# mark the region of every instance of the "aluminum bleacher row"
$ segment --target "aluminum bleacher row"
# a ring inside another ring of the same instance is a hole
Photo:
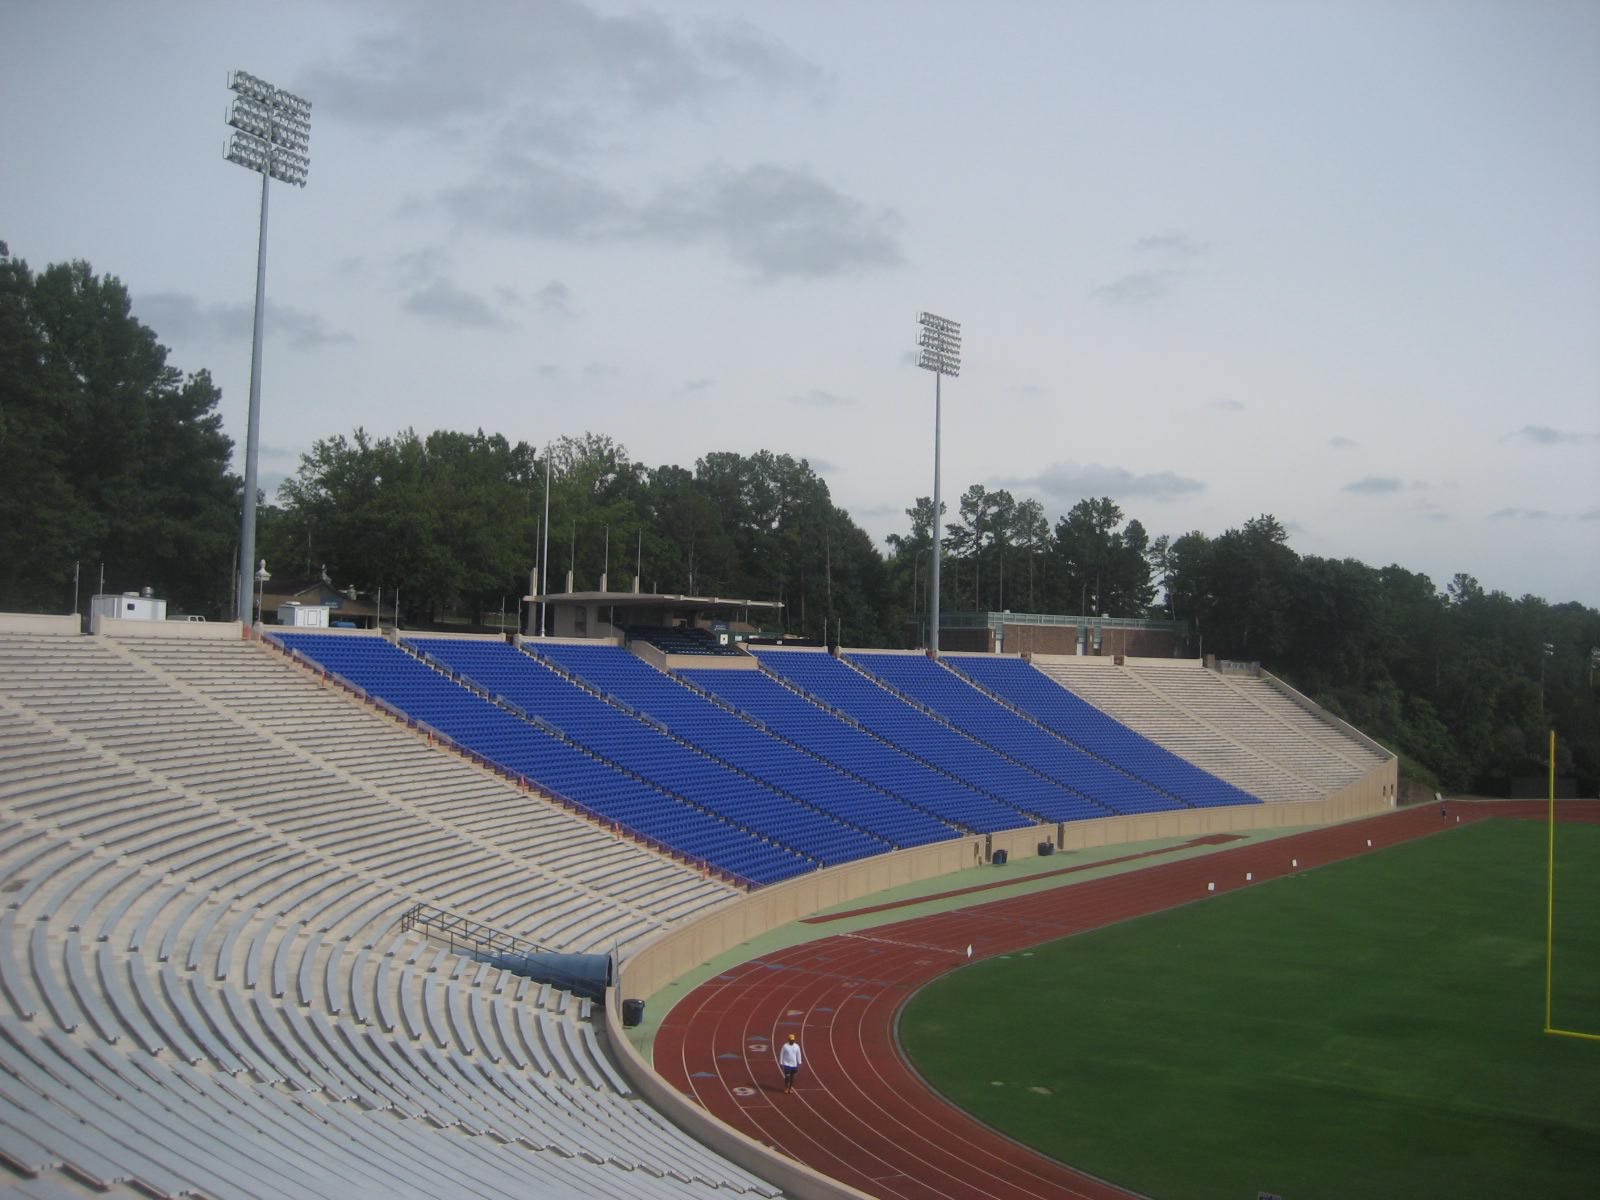
[[[701,1147],[632,1094],[607,1057],[587,1002],[436,945],[397,924],[400,912],[417,900],[493,917],[542,944],[569,950],[624,945],[737,894],[428,743],[257,644],[0,635],[0,1165],[0,1183],[24,1195],[378,1196],[682,1196],[775,1193],[775,1189]],[[321,724],[315,749],[279,731]]]

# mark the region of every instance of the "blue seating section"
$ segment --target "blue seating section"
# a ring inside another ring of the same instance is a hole
[[[1030,722],[974,687],[971,682],[924,655],[861,654],[850,655],[851,662],[897,691],[926,706],[985,745],[1089,797],[1113,812],[1129,814],[1161,811],[1184,807],[1183,802],[1084,752],[1081,748]]]
[[[958,831],[885,791],[868,785],[763,730],[621,648],[602,643],[587,645],[548,643],[523,649],[553,662],[603,692],[657,719],[679,738],[786,793],[902,848],[956,837]],[[712,673],[759,675],[759,671],[719,671]]]
[[[850,716],[873,733],[930,764],[1036,818],[1049,821],[1069,821],[1109,815],[1116,811],[1040,772],[997,754],[993,749],[944,722],[922,712],[853,667],[821,652],[756,651],[758,660],[792,683]]]
[[[379,637],[282,632],[275,635],[282,643],[494,763],[692,859],[700,859],[734,875],[758,883],[772,883],[815,869],[814,863],[606,763],[485,700]]]
[[[1213,775],[1123,725],[1021,659],[958,656],[941,660],[1000,698],[1099,757],[1119,765],[1195,807],[1208,807],[1260,803],[1259,798]]]
[[[681,669],[679,673],[689,681],[740,709],[779,736],[837,765],[841,769],[949,823],[979,832],[991,833],[1032,823],[1022,813],[929,766],[837,716],[763,672],[708,669]]]
[[[542,717],[583,749],[681,798],[828,866],[882,853],[894,847],[891,843],[808,806],[692,748],[628,711],[578,686],[542,662],[502,642],[439,638],[408,638],[407,643],[529,713]]]
[[[752,883],[771,884],[813,869],[957,836],[1115,814],[1260,802],[1129,729],[1019,659],[862,653],[843,661],[821,652],[755,650],[765,670],[681,670],[681,680],[610,644],[543,643],[520,650],[498,641],[450,638],[409,639],[439,670],[379,637],[282,632],[277,639],[483,758],[650,840]],[[449,677],[451,672],[504,701],[512,712]]]

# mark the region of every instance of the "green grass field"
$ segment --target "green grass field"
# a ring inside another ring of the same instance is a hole
[[[1544,1034],[1547,830],[1534,822],[1491,821],[960,970],[922,991],[902,1015],[901,1043],[933,1086],[982,1119],[1054,1157],[1162,1200],[1251,1200],[1262,1190],[1293,1200],[1349,1200],[1353,1197],[1600,1197],[1600,1042]],[[1600,827],[1562,826],[1558,831],[1554,1026],[1600,1033]]]

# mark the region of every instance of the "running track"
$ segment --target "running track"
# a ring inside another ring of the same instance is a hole
[[[1429,805],[1102,878],[809,942],[740,965],[694,989],[666,1016],[655,1040],[654,1065],[664,1078],[722,1121],[835,1179],[885,1200],[1005,1198],[1009,1200],[1104,1200],[1133,1194],[1023,1147],[932,1094],[898,1052],[895,1027],[900,1007],[926,982],[965,963],[969,942],[975,959],[1002,954],[1204,898],[1211,882],[1218,894],[1342,859],[1491,816],[1544,816],[1544,804],[1450,803],[1448,818]],[[783,1095],[773,1044],[791,1032],[800,1034],[807,1060],[794,1094]],[[1563,819],[1600,820],[1600,805],[1562,803]],[[996,1019],[1008,1019],[1005,1007],[997,1002]]]

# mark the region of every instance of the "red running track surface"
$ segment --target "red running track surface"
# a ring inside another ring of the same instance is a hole
[[[965,963],[969,943],[974,959],[999,955],[1204,898],[1211,882],[1219,894],[1495,815],[1541,816],[1543,805],[1473,803],[1415,808],[1102,878],[813,941],[743,963],[695,988],[667,1014],[654,1043],[654,1067],[666,1080],[730,1126],[839,1181],[886,1200],[1001,1198],[1008,1200],[1127,1197],[1133,1194],[1024,1147],[934,1095],[904,1061],[896,1039],[896,1018],[905,1001],[928,981]],[[799,1035],[806,1058],[794,1093],[784,1095],[775,1050],[791,1031]],[[1562,805],[1564,818],[1600,819],[1600,807]]]

